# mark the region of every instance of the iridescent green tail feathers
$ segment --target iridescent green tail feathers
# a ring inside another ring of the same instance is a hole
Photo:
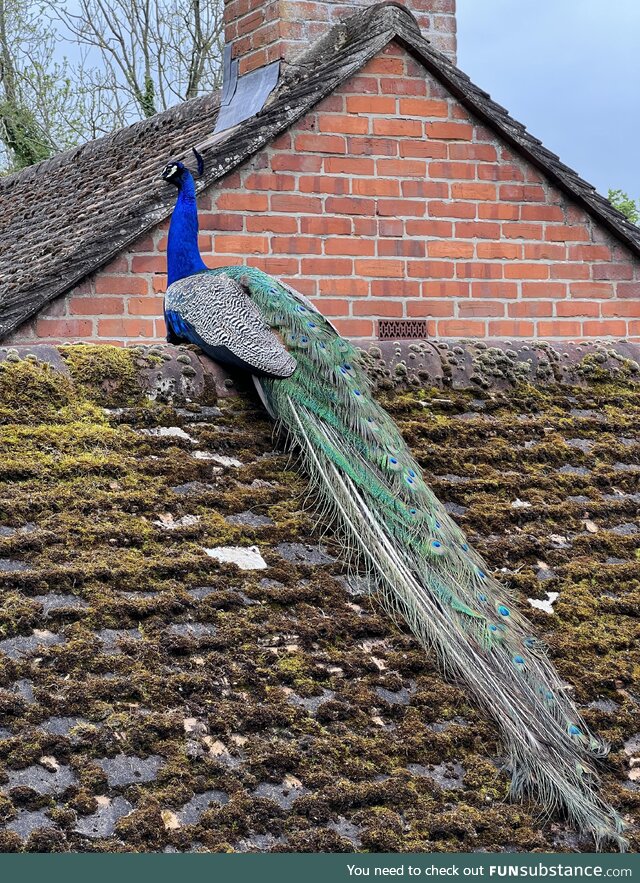
[[[373,588],[389,612],[401,615],[422,645],[435,651],[444,671],[466,687],[471,696],[498,725],[509,757],[514,797],[534,796],[549,811],[561,808],[579,830],[591,833],[597,845],[612,840],[624,849],[621,819],[600,796],[591,758],[606,754],[606,748],[589,731],[570,700],[545,652],[504,588],[492,576],[427,485],[392,419],[376,403],[357,349],[342,338],[308,302],[289,287],[254,269],[232,266],[221,271],[243,284],[273,330],[279,335],[298,364],[292,376],[282,379],[262,378],[258,381],[265,404],[287,434],[290,444],[299,451],[321,507],[354,552],[354,565],[367,573]]]

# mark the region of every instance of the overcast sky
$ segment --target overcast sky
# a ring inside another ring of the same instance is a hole
[[[605,195],[609,187],[622,189],[637,199],[640,194],[640,0],[458,0],[458,66],[562,159]]]

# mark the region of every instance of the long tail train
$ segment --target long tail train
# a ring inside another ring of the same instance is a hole
[[[291,446],[299,450],[320,503],[352,548],[387,610],[402,616],[424,648],[434,649],[445,672],[466,686],[477,702],[498,724],[508,753],[512,776],[511,791],[516,798],[535,796],[548,810],[563,809],[577,829],[593,834],[597,846],[611,840],[624,850],[623,824],[616,812],[595,792],[598,784],[591,757],[606,755],[608,749],[591,734],[570,700],[541,643],[531,634],[529,622],[515,609],[505,588],[489,574],[483,562],[429,488],[392,419],[376,403],[357,348],[337,335],[330,324],[291,288],[258,271],[244,267],[223,270],[246,286],[269,324],[279,332],[298,362],[296,372],[287,379],[261,378],[257,383],[265,404],[284,431]]]

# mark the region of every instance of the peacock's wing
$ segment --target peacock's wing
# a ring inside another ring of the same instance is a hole
[[[189,341],[196,344],[209,356],[219,362],[242,368],[258,375],[281,378],[289,377],[296,368],[296,361],[270,327],[242,284],[223,273],[199,273],[174,282],[168,289],[165,296],[165,316],[169,338]]]

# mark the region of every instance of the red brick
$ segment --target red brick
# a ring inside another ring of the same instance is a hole
[[[325,208],[327,212],[339,214],[354,215],[375,215],[376,205],[374,200],[361,197],[332,197],[326,198]]]
[[[633,266],[629,263],[602,263],[593,265],[593,278],[599,280],[631,280],[633,277]]]
[[[201,230],[215,230],[234,231],[238,232],[243,230],[244,218],[240,213],[236,215],[223,213],[214,214],[208,213],[200,213],[199,218],[199,226]]]
[[[377,251],[379,256],[404,257],[422,258],[426,256],[426,245],[424,240],[418,239],[405,238],[401,239],[382,239],[377,242]]]
[[[549,317],[553,315],[553,301],[518,301],[508,305],[508,315],[511,317],[520,318]]]
[[[326,157],[324,160],[324,166],[325,172],[332,174],[343,174],[365,176],[370,176],[374,175],[374,161],[369,158],[341,157]]]
[[[373,260],[355,260],[355,273],[367,277],[385,277],[402,278],[405,274],[405,262],[400,260],[386,259],[377,259]]]
[[[561,244],[540,242],[541,243],[528,243],[524,244],[524,259],[563,261],[566,259],[566,246]]]
[[[473,137],[473,127],[465,123],[443,122],[428,122],[426,125],[426,133],[429,138],[444,140],[467,141],[471,141]]]
[[[471,164],[459,162],[448,162],[434,161],[429,164],[429,176],[433,178],[464,179],[471,179],[475,178],[475,167]]]
[[[610,261],[612,257],[610,248],[606,245],[594,244],[586,245],[570,245],[568,248],[568,254],[569,260],[576,261]]]
[[[136,318],[126,318],[104,319],[98,319],[98,335],[101,337],[121,337],[129,338],[133,337],[146,338],[153,338],[155,335],[155,327],[152,319]]]
[[[308,173],[319,172],[322,166],[323,158],[316,155],[294,154],[283,153],[273,155],[270,160],[271,166],[275,172],[282,171],[306,172]]]
[[[458,302],[458,315],[463,318],[501,317],[505,315],[505,304],[499,301],[490,301],[475,299],[474,300],[462,301]]]
[[[299,181],[299,191],[305,193],[327,193],[335,195],[342,195],[350,193],[351,179],[346,177],[333,176],[327,175],[320,175],[318,176],[300,176]]]
[[[319,131],[323,133],[358,134],[367,134],[369,131],[369,121],[366,117],[362,117],[351,115],[329,114],[318,114]]]
[[[518,294],[518,288],[517,284],[512,282],[496,281],[475,281],[471,283],[471,296],[485,298],[516,298]]]
[[[295,150],[301,152],[335,154],[345,154],[347,150],[345,138],[337,135],[321,135],[305,133],[300,133],[295,140]]]
[[[628,334],[631,339],[636,340],[640,340],[640,321],[630,321],[628,324]]]
[[[534,322],[514,320],[494,320],[488,322],[488,335],[498,337],[516,337],[529,338],[534,336]]]
[[[39,317],[36,321],[35,331],[37,337],[42,338],[49,337],[53,337],[65,339],[74,338],[84,338],[91,337],[93,333],[93,321],[89,319],[51,319],[43,317]]]
[[[485,337],[485,322],[474,320],[442,320],[437,322],[437,332],[438,336],[447,337]]]
[[[166,275],[155,274],[152,279],[152,289],[153,293],[158,293],[165,292],[167,287],[167,279]]]
[[[318,214],[323,211],[323,206],[322,199],[318,197],[304,196],[296,194],[273,194],[270,198],[272,211],[293,214],[303,213]]]
[[[247,217],[246,222],[247,232],[256,232],[261,233],[265,232],[286,234],[287,233],[296,233],[298,229],[298,220],[294,217],[271,215],[267,215],[263,216],[251,216]]]
[[[429,215],[436,217],[443,217],[466,218],[468,219],[475,218],[476,210],[476,205],[472,203],[460,202],[429,201],[428,208]]]
[[[311,299],[316,306],[325,316],[332,317],[344,317],[348,316],[349,302],[343,298],[335,298],[322,297]]]
[[[408,219],[405,224],[407,234],[411,236],[421,236],[447,238],[452,236],[453,225],[446,221],[427,219]]]
[[[479,164],[477,170],[478,178],[482,180],[501,181],[524,181],[524,175],[518,166],[511,164]]]
[[[219,194],[217,198],[217,207],[221,210],[227,210],[239,212],[266,212],[268,208],[268,197],[266,194],[246,193],[241,193],[233,191],[226,191]]]
[[[260,191],[264,190],[273,191],[291,191],[295,189],[296,184],[294,176],[282,174],[276,174],[268,172],[254,172],[246,177],[244,184],[245,190],[256,190]]]
[[[456,266],[456,275],[458,278],[501,279],[503,275],[503,265],[499,263],[495,263],[477,261],[468,263],[458,263]]]
[[[449,194],[449,185],[446,181],[412,180],[406,180],[401,183],[402,191],[402,196],[410,198],[415,198],[428,199],[437,198],[446,199]]]
[[[128,255],[121,255],[111,261],[102,268],[101,272],[106,274],[117,273],[124,273],[128,272],[130,268],[129,259]],[[153,251],[155,250],[154,242],[152,237],[148,236],[143,239],[138,241],[132,246],[132,250],[136,252]]]
[[[405,75],[405,66],[403,58],[382,55],[378,55],[368,62],[365,69],[367,74],[376,73],[382,73],[400,75]]]
[[[426,174],[426,162],[418,160],[402,159],[377,159],[376,164],[377,174],[384,176],[388,175],[400,177],[408,177],[412,176],[419,177],[424,177]]]
[[[288,257],[267,257],[263,258],[256,258],[249,260],[253,266],[257,266],[264,271],[275,276],[290,275],[296,275],[299,270],[299,262],[298,258]]]
[[[381,216],[404,217],[420,217],[425,214],[426,204],[421,201],[405,199],[379,199],[377,205],[377,214]]]
[[[365,93],[374,95],[379,92],[379,80],[377,77],[357,76],[352,76],[341,88],[346,92],[360,94]]]
[[[373,337],[374,325],[373,321],[364,319],[343,319],[337,318],[334,323],[341,335],[351,338],[359,338],[357,337],[369,338]]]
[[[572,297],[583,298],[598,298],[602,299],[614,297],[613,287],[610,283],[602,282],[574,282],[570,284],[570,292]]]
[[[371,281],[370,286],[372,296],[377,297],[416,298],[420,297],[420,282],[415,280],[410,280],[404,279],[400,280],[387,278],[389,279],[375,279]]]
[[[419,138],[423,135],[421,122],[417,120],[393,118],[387,119],[375,118],[373,121],[373,131],[375,135],[391,136],[401,138]]]
[[[338,258],[334,257],[330,258],[314,258],[302,259],[301,264],[301,270],[303,275],[322,276],[328,275],[339,276],[347,276],[353,272],[353,261],[349,259]]]
[[[435,117],[441,117],[446,118],[448,115],[448,106],[446,101],[418,98],[401,98],[399,103],[400,107],[400,114],[407,116],[416,116],[424,118]]]
[[[352,231],[352,222],[350,218],[344,217],[336,217],[328,215],[323,215],[313,216],[300,218],[300,232],[303,234],[328,235],[349,235]]]
[[[519,238],[531,240],[541,239],[543,229],[541,225],[537,225],[524,223],[504,223],[502,226],[502,232],[505,237],[510,238]]]
[[[422,296],[428,298],[434,297],[457,298],[469,297],[469,283],[460,281],[444,280],[442,281],[426,281],[422,283]]]
[[[500,235],[500,225],[495,223],[483,222],[457,222],[455,225],[455,233],[457,237],[466,238],[486,238],[497,239]]]
[[[617,300],[610,302],[606,302],[601,305],[602,317],[640,317],[640,301],[622,301]]]
[[[366,256],[374,256],[376,244],[373,239],[350,238],[344,237],[336,237],[326,241],[324,245],[324,253],[328,255],[343,255]]]
[[[400,195],[400,182],[396,179],[387,179],[380,177],[373,177],[369,178],[356,178],[352,180],[352,186],[353,194],[357,195],[372,196],[383,196],[396,197]]]
[[[556,282],[532,282],[524,281],[522,284],[522,295],[526,298],[553,298],[557,299],[564,298],[567,293],[567,288],[565,284]]]
[[[449,158],[453,160],[468,160],[493,161],[497,160],[497,154],[496,149],[492,144],[478,143],[452,143],[449,147]]]
[[[368,300],[364,300],[356,301],[353,305],[353,316],[392,317],[401,317],[403,314],[403,301],[396,301],[386,300],[378,298],[375,302]]]
[[[415,140],[401,141],[399,145],[399,152],[401,157],[422,157],[436,159],[445,159],[448,153],[447,148],[448,143],[426,140]]]
[[[444,241],[430,241],[428,244],[428,252],[430,257],[439,257],[468,259],[473,257],[474,251],[474,247],[473,243],[442,240]]]
[[[368,157],[377,156],[396,156],[398,152],[398,144],[409,143],[414,142],[400,142],[396,139],[388,138],[381,138],[350,136],[348,139],[348,153],[352,155],[363,155]]]
[[[627,330],[626,322],[621,320],[608,319],[599,321],[595,320],[588,320],[583,322],[582,327],[583,336],[606,336],[625,337]]]
[[[640,282],[635,282],[631,283],[619,283],[616,290],[619,298],[640,298]]]
[[[122,276],[110,276],[99,274],[95,280],[95,294],[104,294],[143,295],[148,293],[149,286],[147,280],[139,276],[132,275]],[[166,270],[166,261],[159,259],[160,263],[158,265],[162,270]],[[134,257],[134,261],[144,259]],[[134,265],[134,272],[141,272],[136,270]]]
[[[479,242],[477,245],[477,257],[483,259],[499,259],[516,260],[522,258],[522,247],[519,243],[499,241],[497,242]]]
[[[520,206],[515,204],[489,203],[480,203],[478,206],[478,216],[480,219],[497,220],[517,220],[520,216]]]
[[[353,231],[354,235],[359,236],[368,236],[366,237],[376,236],[378,231],[378,222],[375,217],[357,216],[352,217]]]
[[[545,198],[544,190],[541,186],[530,185],[504,184],[500,188],[499,197],[501,201],[534,202],[542,202]]]
[[[220,254],[267,254],[269,250],[269,242],[267,237],[263,236],[252,236],[230,235],[221,234],[215,236],[215,253]]]
[[[562,207],[555,205],[523,205],[521,208],[521,219],[531,221],[551,221],[562,222],[564,219],[564,213]]]
[[[600,309],[601,305],[597,302],[591,301],[567,300],[569,301],[560,301],[555,304],[556,315],[559,317],[598,317],[600,314]]]
[[[365,296],[369,293],[369,281],[356,277],[348,278],[332,278],[328,279],[320,278],[319,283],[320,293],[349,298]]]
[[[545,238],[549,241],[589,241],[589,232],[582,226],[550,225],[546,227]]]
[[[68,301],[69,314],[73,315],[86,316],[124,314],[125,297],[77,297],[71,296]]]
[[[440,279],[453,278],[455,269],[454,263],[442,261],[425,261],[415,260],[413,261],[408,261],[408,276],[416,278],[438,278]]]
[[[453,317],[454,313],[454,302],[449,300],[424,299],[426,300],[414,300],[408,301],[406,305],[408,317],[418,317],[422,318],[437,317]]]
[[[148,297],[133,297],[128,299],[127,304],[129,314],[133,315],[156,316],[162,316],[163,312],[163,298],[147,296]]]
[[[567,263],[559,262],[551,264],[551,278],[562,279],[586,280],[590,278],[591,270],[591,264],[585,263]]]
[[[496,189],[494,185],[481,183],[453,183],[451,186],[451,194],[453,198],[468,200],[481,200],[492,201],[496,199]]]
[[[348,113],[354,113],[394,115],[396,111],[396,99],[392,97],[372,95],[353,95],[346,98],[346,106]]]
[[[271,240],[271,251],[275,254],[298,254],[303,255],[322,254],[322,241],[318,238],[305,236],[285,237],[274,236]]]
[[[421,80],[413,78],[390,77],[390,78],[380,78],[380,90],[381,94],[398,95],[422,96],[426,95],[426,83],[424,79]]]
[[[388,218],[380,218],[378,221],[378,235],[382,237],[400,237],[404,236],[405,228],[405,223],[402,219]]]
[[[579,337],[581,334],[581,323],[578,321],[558,321],[552,320],[548,321],[544,320],[538,323],[537,331],[539,336],[555,338],[558,337]]]
[[[548,265],[540,263],[514,263],[514,264],[505,264],[504,273],[506,279],[546,279],[549,275],[549,269]]]

